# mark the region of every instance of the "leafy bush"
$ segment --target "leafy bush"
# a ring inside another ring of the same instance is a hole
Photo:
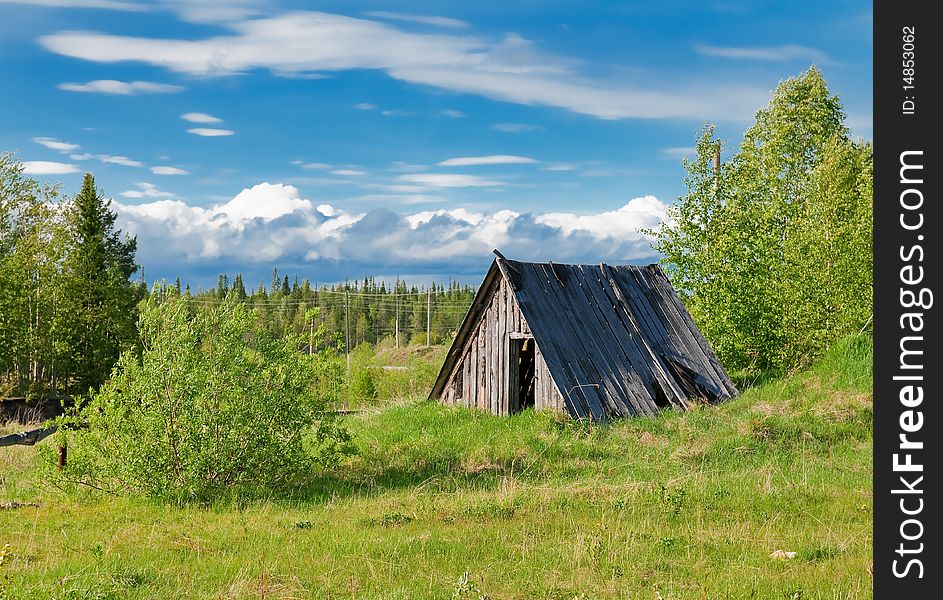
[[[211,499],[231,490],[244,493],[285,486],[318,465],[333,462],[348,448],[348,436],[327,413],[339,386],[337,363],[319,355],[310,356],[297,352],[301,341],[291,336],[275,339],[259,325],[257,313],[231,297],[216,307],[191,310],[183,298],[173,295],[161,302],[153,298],[143,307],[139,321],[142,349],[123,353],[113,376],[81,411],[79,418],[89,426],[70,435],[70,475],[93,485],[172,499]]]

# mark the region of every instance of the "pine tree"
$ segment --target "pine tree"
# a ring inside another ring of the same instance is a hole
[[[69,248],[64,267],[70,293],[68,315],[63,317],[71,321],[71,373],[75,391],[82,393],[99,386],[106,380],[122,349],[133,343],[136,337],[136,318],[137,288],[129,279],[139,269],[135,262],[136,238],[121,235],[121,231],[115,229],[116,213],[110,209],[110,200],[105,199],[96,188],[93,174],[86,173],[81,192],[71,200],[67,213],[67,224],[69,235]]]

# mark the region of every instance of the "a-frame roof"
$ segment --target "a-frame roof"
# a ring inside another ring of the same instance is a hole
[[[499,256],[492,264],[453,343],[430,397],[438,398],[494,290],[495,277],[506,278],[571,416],[602,421],[612,417],[652,414],[669,405],[684,409],[688,398],[698,397],[713,403],[737,395],[737,390],[694,323],[658,265],[638,266],[580,265],[517,262]]]

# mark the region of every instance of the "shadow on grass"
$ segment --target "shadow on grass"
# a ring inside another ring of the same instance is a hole
[[[768,383],[782,378],[782,373],[772,370],[758,370],[754,371],[748,370],[741,370],[730,374],[732,380],[741,394],[749,389],[761,386]]]

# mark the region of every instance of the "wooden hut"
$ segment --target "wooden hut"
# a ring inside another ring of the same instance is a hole
[[[446,403],[474,407],[504,416],[531,407],[564,411],[573,417],[604,421],[611,418],[653,414],[669,406],[684,410],[692,399],[715,403],[737,395],[737,390],[658,265],[638,266],[582,265],[520,262],[506,259],[496,250],[496,257],[483,281],[448,353],[429,398]]]

